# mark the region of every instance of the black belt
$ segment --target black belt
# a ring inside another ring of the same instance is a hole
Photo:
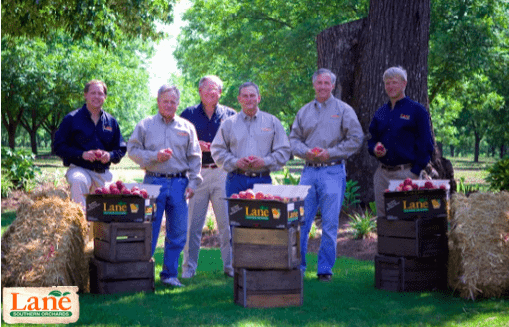
[[[318,163],[306,162],[305,165],[311,167],[321,167],[332,166],[339,165],[343,163],[342,159],[341,161],[325,162]]]
[[[259,172],[245,171],[238,169],[232,172],[235,174],[242,175],[249,177],[265,177],[270,176],[270,171]]]
[[[91,168],[89,169],[97,173],[101,173],[102,174],[106,172],[106,169],[104,168]]]
[[[219,167],[215,164],[201,164],[203,165],[200,167],[205,168],[214,169]]]
[[[388,171],[395,171],[407,169],[412,168],[412,164],[403,164],[394,166],[384,165],[386,164],[381,164],[381,168]]]
[[[185,172],[182,172],[173,174],[169,174],[150,172],[146,172],[146,175],[149,176],[155,177],[172,178],[180,178],[187,177]]]

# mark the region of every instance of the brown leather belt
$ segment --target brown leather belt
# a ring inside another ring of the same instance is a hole
[[[381,168],[388,171],[395,171],[407,169],[412,168],[412,164],[405,164],[393,166],[385,165],[386,164],[381,164]]]
[[[200,167],[205,168],[213,169],[217,168],[219,167],[215,164],[204,164]]]

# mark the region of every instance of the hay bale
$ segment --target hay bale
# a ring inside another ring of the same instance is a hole
[[[462,194],[455,194],[452,199],[451,208],[451,228],[449,234],[449,247],[448,280],[449,286],[455,290],[459,291],[461,297],[469,299],[499,297],[509,292],[509,192],[501,192],[499,193],[475,193],[467,197]]]
[[[64,199],[56,192],[43,192],[35,194],[20,204],[14,221],[4,234],[2,238],[2,287],[21,287],[78,286],[81,292],[87,292],[89,288],[88,283],[89,276],[87,256],[85,252],[85,238],[88,232],[87,222],[82,209],[80,205],[68,199]]]

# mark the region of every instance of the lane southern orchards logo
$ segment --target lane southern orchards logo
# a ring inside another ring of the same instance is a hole
[[[77,286],[61,286],[57,287],[27,287],[11,288],[5,287],[3,290],[3,318],[6,323],[56,324],[61,323],[67,324],[77,322],[79,318],[79,299]]]

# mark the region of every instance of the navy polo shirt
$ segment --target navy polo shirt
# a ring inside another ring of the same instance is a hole
[[[181,114],[181,117],[187,119],[195,126],[199,141],[212,142],[220,126],[221,122],[227,118],[236,114],[235,110],[226,106],[218,104],[211,118],[209,119],[204,110],[202,103],[198,104],[198,105],[186,108]],[[202,152],[202,164],[213,164],[214,162],[210,152]]]
[[[424,169],[429,161],[434,150],[434,144],[431,132],[429,115],[425,108],[417,102],[405,97],[397,102],[391,111],[391,102],[388,102],[378,109],[373,118],[369,128],[371,138],[368,142],[368,150],[370,154],[374,156],[374,147],[377,142],[381,142],[387,148],[387,154],[383,157],[377,159],[384,164],[389,165],[397,165],[411,163],[413,166],[411,171],[417,175]]]
[[[121,134],[118,123],[113,116],[101,110],[101,115],[97,125],[93,121],[89,112],[85,104],[82,108],[73,111],[65,116],[56,133],[54,146],[56,154],[63,159],[64,166],[69,166],[71,163],[89,170],[108,169],[111,162],[118,163],[126,153],[127,146]],[[110,162],[103,164],[99,161],[90,162],[82,158],[83,152],[98,149],[104,150],[110,153]]]

